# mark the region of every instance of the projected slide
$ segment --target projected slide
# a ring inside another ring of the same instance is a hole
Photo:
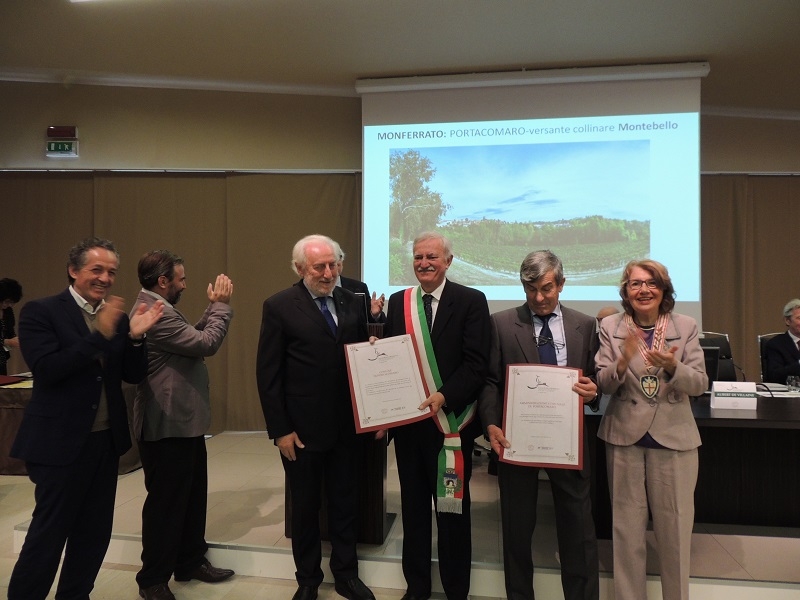
[[[457,282],[481,288],[490,300],[520,299],[519,265],[527,252],[548,247],[562,259],[568,281],[562,299],[618,302],[617,287],[623,266],[633,258],[653,258],[666,263],[682,301],[699,301],[699,194],[698,113],[661,114],[436,124],[364,126],[364,277],[372,288],[392,292],[417,283],[411,268],[411,241],[421,231],[437,229],[453,240],[455,259],[447,275]]]

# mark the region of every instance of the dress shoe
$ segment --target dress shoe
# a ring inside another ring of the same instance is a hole
[[[431,597],[428,595],[419,595],[408,592],[407,592],[402,596],[401,600],[427,600]]]
[[[202,563],[191,572],[185,575],[181,575],[175,574],[175,581],[187,581],[194,579],[207,583],[215,583],[223,581],[234,575],[234,571],[229,569],[222,569],[212,566],[208,560],[204,558]]]
[[[317,587],[309,586],[305,586],[301,585],[295,593],[292,598],[292,600],[317,600],[318,589]]]
[[[176,600],[175,596],[174,596],[166,583],[161,583],[145,588],[140,588],[139,595],[146,600]]]
[[[375,600],[375,596],[367,586],[357,577],[347,580],[341,580],[337,579],[335,582],[335,591],[340,595],[350,600]]]

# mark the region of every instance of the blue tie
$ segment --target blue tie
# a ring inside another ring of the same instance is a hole
[[[336,335],[337,331],[337,326],[335,321],[333,317],[328,308],[327,304],[326,297],[317,297],[316,299],[320,306],[321,311],[326,321],[334,336]]]
[[[556,315],[553,313],[539,317],[543,323],[537,342],[540,361],[541,364],[558,365],[556,350],[549,324],[549,319]],[[546,342],[540,338],[547,338]]]

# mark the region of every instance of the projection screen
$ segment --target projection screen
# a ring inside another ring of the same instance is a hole
[[[363,98],[363,277],[372,289],[389,294],[417,283],[411,268],[411,241],[419,232],[435,229],[451,238],[455,258],[447,277],[485,291],[492,311],[520,304],[525,299],[519,280],[519,266],[527,252],[548,247],[563,260],[567,281],[560,300],[591,315],[602,306],[619,303],[618,287],[623,266],[631,259],[652,258],[667,265],[677,293],[676,310],[700,318],[699,128],[700,78],[708,73],[707,63],[682,64],[372,80],[360,80],[356,87]]]

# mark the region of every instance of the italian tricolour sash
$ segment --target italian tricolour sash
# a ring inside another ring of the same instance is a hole
[[[458,417],[454,413],[446,414],[442,408],[433,416],[437,426],[444,435],[444,442],[438,457],[437,492],[437,511],[461,514],[465,480],[464,461],[459,432],[473,420],[476,408],[474,401]],[[404,296],[404,316],[406,333],[411,335],[418,361],[421,367],[423,383],[428,397],[442,386],[442,382],[433,348],[430,332],[425,317],[421,286],[405,289]]]

